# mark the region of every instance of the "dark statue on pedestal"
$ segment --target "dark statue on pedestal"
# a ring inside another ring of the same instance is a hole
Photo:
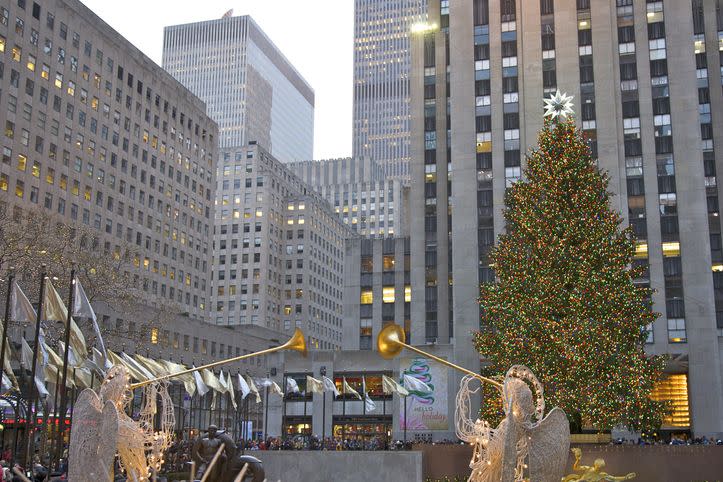
[[[244,466],[248,464],[244,479],[253,482],[262,482],[266,477],[260,460],[252,456],[238,455],[238,451],[235,443],[230,435],[224,431],[219,431],[215,425],[210,425],[207,430],[207,436],[196,440],[192,450],[192,457],[197,466],[196,477],[200,480],[208,470],[212,460],[221,445],[223,445],[224,449],[219,459],[210,469],[207,480],[209,482],[233,482]]]

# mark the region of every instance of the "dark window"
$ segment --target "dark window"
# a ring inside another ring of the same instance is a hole
[[[474,25],[489,25],[489,0],[474,0],[473,7],[473,15]]]
[[[542,15],[553,14],[554,12],[554,0],[540,0],[540,10]]]
[[[585,29],[581,30],[578,30],[578,40],[579,46],[588,46],[592,45],[592,38],[591,29]]]
[[[634,26],[623,26],[618,28],[618,43],[630,43],[635,41],[635,35]]]
[[[700,34],[704,33],[704,21],[703,0],[692,0],[692,10],[694,30],[694,34]]]

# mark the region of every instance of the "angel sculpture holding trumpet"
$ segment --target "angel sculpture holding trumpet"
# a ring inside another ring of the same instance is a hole
[[[490,379],[405,343],[405,333],[399,325],[389,324],[378,335],[377,348],[382,357],[389,359],[406,349],[427,357],[444,365],[466,373],[461,381],[457,399],[455,417],[457,437],[475,446],[470,466],[472,473],[467,482],[522,482],[528,480],[536,482],[560,482],[567,460],[570,441],[569,425],[565,412],[556,407],[544,417],[545,409],[543,387],[531,370],[523,365],[515,365],[509,369],[503,383]],[[481,388],[472,389],[469,384],[473,379],[496,386],[501,394],[506,418],[494,429],[484,420],[470,418],[471,395],[478,392]]]
[[[461,380],[455,415],[457,436],[462,440],[474,444],[474,451],[470,466],[472,473],[467,482],[520,482],[526,480],[545,482],[560,481],[566,464],[570,438],[567,417],[561,409],[555,408],[543,417],[545,405],[542,386],[530,369],[521,365],[515,365],[509,369],[500,388],[506,418],[494,429],[486,421],[478,420],[469,419],[470,396],[481,388],[471,389],[470,384],[475,377],[468,375]],[[528,383],[534,388],[536,399]]]

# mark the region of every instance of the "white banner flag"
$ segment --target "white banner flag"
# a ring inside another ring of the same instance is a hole
[[[336,387],[334,382],[328,377],[324,376],[323,378],[324,388],[327,391],[331,391],[334,393],[335,397],[338,397],[340,393]]]
[[[98,324],[96,315],[77,276],[74,285],[74,289],[73,316],[87,318],[91,319],[93,327],[101,353],[107,358],[107,353],[101,332]]]
[[[431,393],[433,392],[432,388],[422,381],[409,375],[405,374],[403,376],[403,382],[404,386],[407,390],[420,392],[421,393]]]
[[[249,387],[245,380],[241,374],[238,374],[238,382],[239,388],[242,394],[242,399],[245,399],[247,395],[251,392]]]

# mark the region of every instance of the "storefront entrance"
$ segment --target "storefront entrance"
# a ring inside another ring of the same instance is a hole
[[[392,416],[335,416],[333,419],[333,434],[335,439],[340,440],[346,440],[351,442],[352,447],[361,450],[387,449],[391,439],[392,421]]]

